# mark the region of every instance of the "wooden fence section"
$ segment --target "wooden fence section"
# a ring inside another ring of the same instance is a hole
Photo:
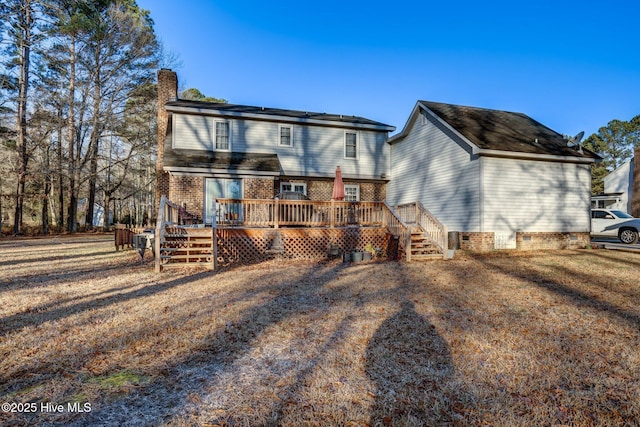
[[[115,228],[114,237],[115,247],[117,251],[125,247],[125,246],[131,248],[133,246],[134,235],[143,232],[145,228],[139,227],[130,227],[124,224],[116,224]]]
[[[277,228],[284,226],[323,227],[365,226],[382,227],[384,222],[384,202],[363,202],[290,200],[216,199],[214,206],[214,221],[217,227],[268,227]]]

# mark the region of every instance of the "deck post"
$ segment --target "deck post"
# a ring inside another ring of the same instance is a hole
[[[164,222],[166,205],[166,196],[162,195],[158,211],[158,216],[156,225],[156,229],[154,238],[155,252],[155,272],[160,274],[161,270],[161,241],[163,237]]]
[[[334,228],[335,226],[335,215],[336,217],[335,210],[335,200],[333,199],[331,200],[330,215],[330,228]]]
[[[212,255],[213,271],[217,270],[218,266],[218,255],[217,232],[217,220],[216,203],[215,198],[213,202],[212,213]]]
[[[279,199],[277,196],[274,200],[274,228],[277,229],[279,228]]]

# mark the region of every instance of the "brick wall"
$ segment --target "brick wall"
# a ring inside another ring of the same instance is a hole
[[[334,182],[333,179],[283,179],[282,182],[303,183],[307,185],[307,194],[311,200],[322,201],[332,200]],[[363,182],[344,180],[344,184],[360,184],[360,201],[383,201],[386,196],[386,183],[376,182]],[[276,181],[276,192],[279,192],[280,182]]]
[[[245,178],[244,181],[244,198],[251,199],[270,199],[274,197],[275,193],[274,180],[265,178]]]
[[[181,206],[186,206],[186,210],[190,213],[197,216],[198,220],[202,220],[203,209],[204,205],[204,178],[197,176],[170,176],[169,183],[169,190],[168,195],[170,200]]]
[[[386,197],[386,183],[379,183],[365,182],[360,184],[360,200],[365,201],[383,201]],[[347,184],[348,182],[344,182]]]
[[[460,249],[476,252],[485,252],[493,250],[495,244],[493,232],[460,232],[459,237]]]
[[[589,233],[553,233],[549,232],[527,233],[522,233],[518,232],[516,235],[516,245],[518,250],[560,249],[582,249],[590,244],[590,237]]]
[[[635,148],[634,155],[634,166],[633,177],[632,190],[630,195],[632,204],[631,209],[631,214],[636,217],[640,217],[640,146]]]
[[[562,249],[581,249],[590,244],[590,236],[588,232],[578,233],[529,232],[528,232],[518,232],[516,235],[516,250],[523,250]],[[494,232],[460,232],[459,237],[460,249],[475,252],[485,252],[494,250],[495,244]]]

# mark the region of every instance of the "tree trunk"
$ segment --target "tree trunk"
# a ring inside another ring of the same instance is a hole
[[[93,108],[92,129],[90,139],[89,154],[90,158],[89,187],[88,200],[85,223],[88,229],[93,229],[94,206],[95,202],[98,163],[99,141],[101,132],[100,113],[100,107],[102,98],[100,66],[100,43],[96,46],[94,57],[96,68],[94,76],[94,91]]]
[[[45,176],[45,184],[43,197],[42,204],[42,227],[44,236],[49,234],[49,198],[52,186],[51,183],[50,162],[49,147],[48,145],[45,150],[44,162]]]
[[[28,160],[27,145],[27,124],[26,120],[27,108],[27,100],[29,81],[31,30],[33,23],[31,13],[31,0],[24,0],[23,13],[20,14],[21,27],[20,42],[20,67],[17,121],[18,133],[17,143],[18,155],[18,181],[16,193],[16,202],[14,220],[14,234],[23,234],[23,209]]]
[[[109,216],[111,199],[111,193],[110,193],[106,191],[104,193],[104,223],[105,231],[110,231],[110,225],[111,225]]]
[[[67,231],[72,232],[77,231],[77,215],[76,166],[75,145],[76,141],[75,134],[75,119],[74,115],[75,95],[75,38],[73,34],[70,37],[70,68],[68,118],[68,140],[69,152],[68,167],[69,177],[68,200]]]
[[[58,191],[58,216],[56,224],[61,232],[64,226],[64,186],[63,163],[62,140],[62,108],[59,106],[58,115],[58,127],[57,134],[58,132],[57,151],[57,169],[58,177],[57,181]]]

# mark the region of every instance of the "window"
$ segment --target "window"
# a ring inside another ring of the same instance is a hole
[[[279,140],[278,144],[281,146],[293,147],[293,127],[289,125],[279,125]]]
[[[355,132],[345,132],[345,140],[344,157],[349,158],[356,159],[358,154],[357,146],[358,138],[358,134]]]
[[[360,201],[359,189],[359,185],[357,184],[345,184],[344,187],[345,196],[344,200],[347,201],[356,201],[354,202]]]
[[[215,123],[215,150],[230,150],[230,129],[229,122],[217,121]]]
[[[282,192],[287,191],[291,191],[300,192],[306,195],[307,193],[306,183],[298,183],[282,182],[280,185],[280,191]]]

